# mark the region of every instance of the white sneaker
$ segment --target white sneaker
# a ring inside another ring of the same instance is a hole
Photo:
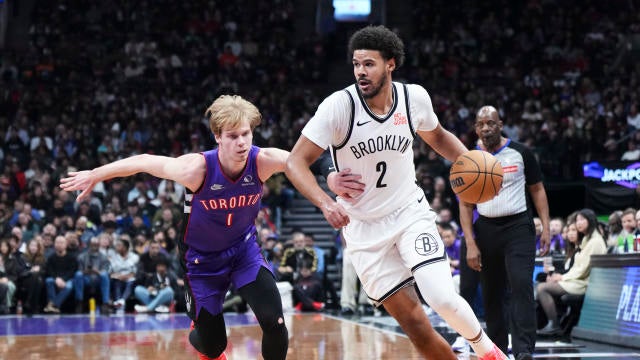
[[[155,312],[160,313],[169,313],[169,308],[167,306],[163,305],[160,305],[155,308]]]
[[[146,306],[137,304],[134,307],[136,313],[146,313],[148,312],[148,308]]]
[[[458,336],[455,341],[451,346],[452,349],[456,352],[468,352],[469,350],[469,345],[467,341],[462,336]]]
[[[115,303],[113,303],[116,308],[119,308],[124,306],[125,304],[125,300],[123,299],[119,299],[115,301],[113,302]]]
[[[434,314],[434,312],[432,308],[425,304],[423,304],[422,307],[427,315],[428,316],[430,316]]]

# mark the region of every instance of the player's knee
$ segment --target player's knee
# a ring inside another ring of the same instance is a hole
[[[260,326],[264,332],[270,331],[268,332],[278,333],[284,331],[286,331],[286,327],[283,315],[281,314],[273,314],[266,316],[260,320]]]
[[[436,312],[442,316],[449,314],[455,313],[458,309],[458,297],[454,295],[455,296],[430,296],[429,298],[425,299],[430,307]]]
[[[284,326],[284,317],[280,311],[276,311],[272,309],[261,308],[255,311],[256,316],[261,327],[263,331],[267,331],[269,329],[275,329],[279,327]]]

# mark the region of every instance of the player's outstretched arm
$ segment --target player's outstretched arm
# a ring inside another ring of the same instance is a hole
[[[157,177],[176,181],[193,191],[197,190],[203,181],[206,169],[204,157],[200,154],[193,153],[174,158],[163,156],[144,154],[133,156],[110,163],[94,169],[75,172],[70,172],[67,177],[60,179],[60,187],[66,191],[82,191],[77,198],[78,203],[88,197],[95,186],[98,182],[118,177],[124,177],[143,172],[148,173]]]
[[[258,156],[258,170],[261,181],[265,181],[271,176],[276,173],[285,171],[286,163],[289,153],[288,151],[277,148],[262,148]]]
[[[324,150],[302,135],[293,148],[287,161],[285,173],[288,178],[300,193],[312,202],[316,206],[321,209],[325,217],[332,227],[339,228],[346,226],[349,220],[344,209],[331,198],[318,184],[314,176],[309,167],[322,153]]]
[[[446,159],[453,162],[462,154],[467,152],[468,150],[458,138],[439,124],[431,131],[417,131],[417,134],[440,155]]]

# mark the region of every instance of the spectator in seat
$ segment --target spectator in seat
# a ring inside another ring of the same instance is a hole
[[[119,239],[115,244],[115,254],[110,258],[111,270],[110,281],[111,279],[111,289],[114,300],[114,307],[119,308],[124,306],[126,300],[132,293],[136,277],[136,272],[139,259],[138,255],[130,251],[130,242],[125,239]]]
[[[624,210],[621,217],[622,230],[617,239],[617,253],[628,253],[634,251],[634,244],[635,238],[636,222],[635,218],[636,210],[632,208],[627,208],[629,209]]]
[[[4,239],[0,241],[0,314],[7,314],[13,305],[13,300],[16,290],[16,286],[18,279],[18,263],[16,260],[15,255],[11,250],[8,240]]]
[[[298,311],[320,311],[324,308],[325,292],[322,282],[312,271],[312,262],[308,259],[303,259],[300,268],[300,276],[294,281],[292,293],[294,306]]]
[[[537,332],[541,335],[557,335],[561,332],[556,306],[556,299],[566,294],[581,295],[585,295],[591,268],[590,260],[592,254],[606,254],[607,250],[605,241],[599,229],[597,219],[595,213],[590,209],[584,209],[577,212],[575,223],[576,230],[578,231],[578,250],[574,257],[573,265],[565,274],[554,273],[547,276],[546,281],[537,285],[537,296],[539,301],[548,320],[548,324]]]
[[[24,263],[28,269],[28,273],[23,276],[21,280],[21,288],[23,289],[25,297],[24,306],[24,313],[29,314],[38,313],[42,308],[41,302],[42,298],[42,291],[44,284],[44,278],[46,263],[46,259],[44,253],[44,248],[42,244],[40,236],[37,236],[29,242],[26,251],[21,255]]]
[[[293,246],[286,249],[283,254],[281,263],[278,269],[281,281],[289,281],[292,285],[300,274],[300,267],[304,259],[310,260],[312,264],[312,271],[316,272],[318,259],[314,249],[306,246],[305,234],[301,232],[294,232],[292,235],[292,240]]]
[[[562,236],[562,230],[564,226],[564,221],[560,218],[554,218],[550,220],[550,234],[551,238],[550,243],[550,254],[560,254],[565,252],[565,242]]]
[[[174,290],[177,286],[176,278],[174,274],[168,270],[168,260],[164,258],[156,262],[156,268],[152,276],[146,278],[143,284],[136,286],[134,292],[136,297],[142,304],[135,305],[135,311],[138,313],[155,312],[162,313],[168,313],[172,302],[174,298]]]
[[[102,301],[101,308],[101,314],[106,315],[110,314],[110,283],[109,278],[110,262],[106,255],[100,252],[99,241],[98,237],[92,237],[89,242],[89,246],[87,250],[79,255],[77,259],[78,265],[78,269],[75,275],[76,289],[75,287],[76,309],[76,313],[82,313],[82,308],[85,288],[88,286],[94,289],[99,289]]]
[[[618,237],[622,234],[623,230],[622,225],[622,220],[621,220],[623,212],[620,210],[616,210],[609,215],[608,222],[608,235],[606,241],[611,253],[618,253],[617,245],[618,247]]]
[[[48,302],[43,311],[47,313],[59,313],[61,304],[65,301],[74,289],[74,276],[78,268],[78,262],[75,256],[67,251],[67,241],[65,236],[60,235],[55,238],[54,245],[55,253],[48,258],[46,264],[46,274],[45,283],[47,291],[47,296]]]
[[[317,268],[315,274],[318,278],[322,279],[324,275],[325,271],[325,251],[321,248],[315,244],[315,236],[311,233],[305,233],[305,246],[311,248],[315,251],[317,259]]]
[[[139,285],[147,283],[149,278],[151,278],[155,274],[156,270],[156,265],[158,262],[167,261],[167,256],[161,252],[161,248],[160,244],[156,241],[151,241],[149,245],[148,251],[145,252],[139,257],[138,268],[136,272],[136,283]]]

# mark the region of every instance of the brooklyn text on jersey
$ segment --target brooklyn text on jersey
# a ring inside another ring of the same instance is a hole
[[[403,136],[393,135],[387,135],[383,136],[379,136],[375,138],[368,139],[366,142],[362,141],[357,143],[357,146],[351,146],[349,147],[356,159],[358,159],[366,155],[387,150],[397,151],[403,153],[412,145],[412,139]]]

